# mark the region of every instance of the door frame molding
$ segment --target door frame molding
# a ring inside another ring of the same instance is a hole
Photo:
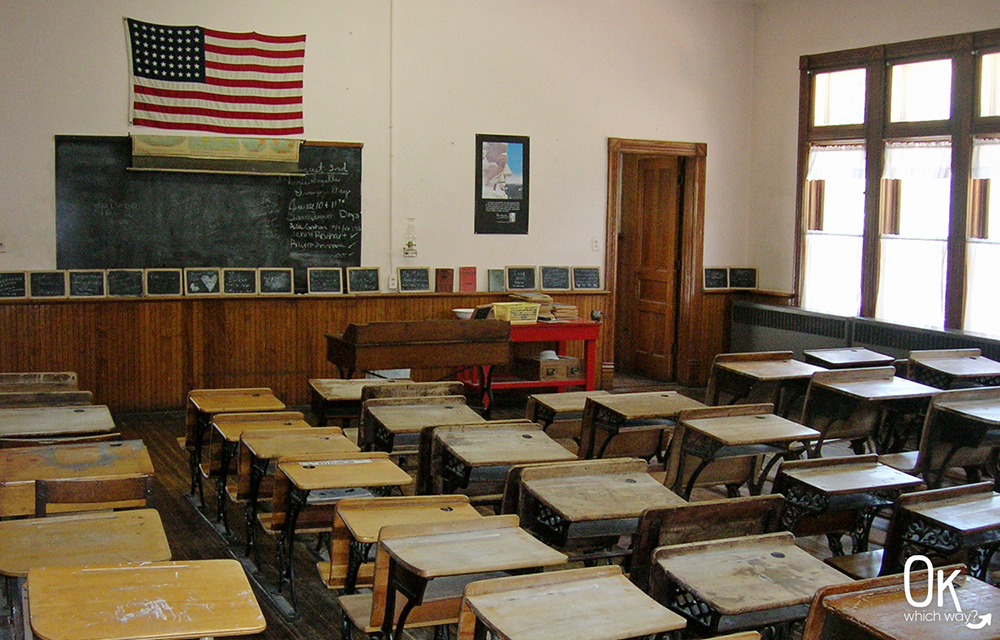
[[[698,384],[702,376],[697,321],[701,317],[704,234],[705,185],[707,157],[707,144],[615,138],[608,138],[608,192],[606,230],[605,281],[607,290],[611,292],[608,306],[611,317],[604,319],[613,328],[608,333],[611,344],[605,345],[603,370],[614,372],[614,332],[617,280],[618,239],[622,214],[622,192],[623,156],[630,155],[653,157],[658,156],[676,156],[684,158],[683,169],[684,179],[681,230],[681,249],[678,288],[678,304],[675,369],[677,382],[688,384]]]

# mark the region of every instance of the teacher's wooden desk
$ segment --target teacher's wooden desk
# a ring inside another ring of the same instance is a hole
[[[41,479],[90,479],[126,476],[152,476],[154,472],[149,453],[140,439],[105,443],[75,444],[7,449],[0,450],[0,517],[33,516],[35,512],[35,481]],[[87,509],[94,508],[90,505],[82,506]]]
[[[28,601],[32,631],[42,640],[158,640],[168,638],[199,638],[257,634],[266,628],[265,620],[241,565],[236,560],[202,560],[126,565],[104,565],[36,568],[29,571],[27,582]]]

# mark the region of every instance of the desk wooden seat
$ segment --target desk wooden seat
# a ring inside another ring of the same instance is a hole
[[[265,630],[265,620],[241,565],[234,560],[197,560],[191,561],[135,564],[32,568],[28,573],[27,586],[32,631],[42,640],[153,640],[163,638],[197,638],[255,634]]]
[[[553,638],[573,638],[577,640],[616,640],[624,638],[655,636],[683,628],[686,623],[682,617],[664,607],[637,588],[626,579],[618,566],[605,566],[478,581],[467,586],[464,593],[458,623],[458,640],[473,640],[484,636],[487,629],[493,636],[513,640],[549,640]]]
[[[320,575],[329,588],[343,589],[345,594],[352,594],[358,586],[371,586],[374,566],[366,561],[371,550],[377,543],[380,530],[383,526],[471,519],[478,519],[482,517],[476,509],[472,507],[467,496],[457,495],[441,495],[437,496],[401,496],[343,499],[336,504],[330,543],[330,561],[317,563]]]
[[[610,395],[609,391],[601,390],[575,391],[556,393],[533,394],[528,397],[526,405],[525,416],[527,420],[541,424],[548,434],[551,427],[555,430],[549,434],[555,437],[571,437],[579,440],[582,426],[581,422],[587,398]]]
[[[310,407],[317,420],[317,426],[326,427],[330,420],[341,421],[341,428],[347,428],[360,419],[361,411],[362,391],[365,386],[378,386],[410,382],[410,379],[365,378],[361,379],[317,379],[308,379],[310,391]]]

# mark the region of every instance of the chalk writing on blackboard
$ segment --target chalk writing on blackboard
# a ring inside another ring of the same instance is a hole
[[[182,295],[183,291],[182,282],[182,273],[180,269],[146,269],[146,287],[147,295],[152,296],[177,296]]]
[[[715,267],[706,267],[704,270],[704,289],[725,289],[729,287],[728,273],[728,269],[724,267],[719,268]]]
[[[69,293],[70,297],[104,297],[106,292],[105,275],[104,271],[98,270],[72,270],[68,272],[69,286]]]
[[[107,294],[111,297],[140,297],[144,295],[144,274],[142,269],[112,269],[107,272]]]
[[[534,266],[508,266],[505,268],[506,280],[506,288],[509,291],[526,290],[533,290],[537,289],[536,280],[536,270]]]
[[[541,266],[540,270],[541,290],[562,291],[570,290],[571,286],[570,277],[570,267],[566,266]]]
[[[368,293],[380,291],[380,275],[378,267],[348,267],[348,293]]]
[[[22,271],[16,271],[14,272],[0,272],[0,298],[9,299],[25,298],[27,295],[27,284],[26,273]]]
[[[729,284],[730,288],[753,289],[757,288],[757,272],[756,268],[729,268]]]
[[[430,267],[400,267],[397,269],[399,292],[431,292]]]
[[[308,293],[313,294],[322,294],[326,295],[335,294],[340,294],[343,292],[342,277],[342,269],[336,268],[313,267],[308,269]]]
[[[66,297],[66,271],[45,271],[43,272],[31,272],[29,275],[29,293],[31,298],[51,298]]]
[[[185,288],[184,295],[199,295],[216,294],[220,293],[220,269],[214,268],[189,268],[184,270]]]
[[[600,267],[572,267],[573,290],[601,290]]]
[[[293,269],[289,268],[261,268],[259,271],[260,294],[272,295],[289,294],[294,293],[293,280]]]
[[[232,268],[222,270],[222,292],[227,295],[253,295],[257,293],[257,269],[244,269]]]

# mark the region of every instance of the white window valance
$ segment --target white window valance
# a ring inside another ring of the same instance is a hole
[[[951,177],[951,142],[887,142],[885,149],[883,175],[883,179],[946,179]]]
[[[810,148],[807,180],[865,179],[865,147],[861,145],[817,145]]]

